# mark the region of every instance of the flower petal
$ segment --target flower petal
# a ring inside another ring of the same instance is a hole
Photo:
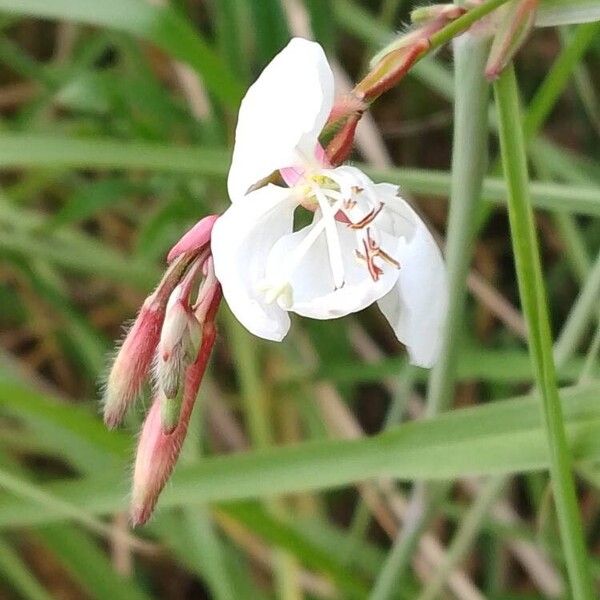
[[[216,222],[213,228],[211,245],[216,275],[223,289],[223,294],[236,318],[253,334],[270,340],[281,341],[289,329],[290,321],[287,312],[274,303],[268,304],[257,287],[264,278],[267,257],[276,241],[293,229],[293,214],[297,204],[289,189],[275,186],[270,184],[251,193],[245,202],[232,205]]]
[[[382,264],[383,273],[377,281],[373,281],[365,265],[357,261],[355,251],[358,247],[355,233],[344,224],[336,222],[342,254],[345,284],[340,288],[335,290],[333,274],[330,265],[327,238],[324,231],[318,238],[304,256],[301,263],[289,277],[293,292],[292,301],[287,309],[303,316],[318,319],[328,319],[340,317],[361,310],[387,294],[398,278],[399,270],[392,265]],[[277,280],[279,274],[298,246],[313,228],[314,224],[283,237],[274,246],[267,261],[267,279]],[[399,241],[384,232],[380,235],[382,247],[392,256],[396,257]]]
[[[320,45],[300,38],[294,38],[267,66],[256,81],[249,89],[240,107],[236,132],[236,141],[227,185],[232,203],[243,197],[250,187],[280,168],[292,167],[303,161],[314,162],[318,138],[333,105],[333,75]]]
[[[407,222],[412,221],[413,231],[405,238],[398,257],[401,265],[397,282],[390,292],[379,301],[379,307],[391,325],[398,339],[407,346],[412,364],[424,367],[431,367],[437,360],[442,344],[442,329],[446,317],[448,302],[448,294],[445,264],[438,246],[424,223],[405,201],[397,197],[393,203],[394,215],[394,229],[407,231]],[[388,196],[388,208],[392,206],[391,200]],[[377,188],[389,184],[379,184]]]

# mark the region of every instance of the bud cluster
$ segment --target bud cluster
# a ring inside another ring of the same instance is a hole
[[[204,218],[180,239],[168,255],[169,266],[157,288],[145,301],[117,354],[107,380],[104,396],[104,421],[110,429],[119,424],[140,393],[146,381],[153,380],[155,390],[153,404],[145,420],[140,437],[134,470],[131,514],[134,524],[140,524],[148,519],[159,495],[175,464],[185,436],[197,393],[209,359],[216,335],[214,320],[221,298],[220,286],[215,276],[210,248],[210,238],[216,215]]]
[[[371,70],[354,88],[351,92],[337,100],[319,140],[325,149],[328,162],[333,166],[341,164],[351,153],[357,126],[364,112],[374,100],[397,84],[408,72],[418,60],[438,45],[434,43],[435,34],[473,9],[481,5],[483,0],[467,0],[461,5],[449,3],[420,7],[411,12],[412,27],[376,55],[371,62]],[[485,74],[488,79],[495,79],[512,59],[532,29],[539,0],[512,0],[470,25],[469,31],[474,35],[485,35],[494,36]],[[464,31],[469,25],[464,24],[457,33]]]

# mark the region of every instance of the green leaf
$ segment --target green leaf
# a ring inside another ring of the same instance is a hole
[[[199,147],[172,146],[156,143],[132,142],[98,138],[90,139],[69,137],[62,135],[52,136],[3,132],[0,137],[0,169],[46,167],[139,169],[203,175],[223,179],[227,176],[229,161],[229,151]],[[530,182],[530,192],[534,206],[545,209],[600,216],[600,190],[597,186],[589,185],[574,186],[548,182]],[[377,169],[363,165],[357,165],[376,181],[385,181],[400,185],[402,189],[415,194],[424,194],[444,198],[449,194],[451,178],[449,172],[437,170],[405,168]],[[482,198],[495,204],[505,204],[507,189],[505,182],[498,178],[485,178]]]
[[[592,597],[592,585],[583,530],[573,476],[571,450],[568,445],[566,428],[557,386],[556,369],[553,356],[549,314],[536,227],[529,195],[527,158],[517,83],[513,67],[511,64],[493,85],[498,111],[502,164],[509,190],[508,207],[511,237],[521,302],[527,324],[529,349],[540,394],[540,400],[550,459],[549,466],[561,538],[574,598],[583,600]]]
[[[539,27],[544,27],[591,22],[600,20],[600,0],[542,0],[539,5],[536,18],[535,25]]]
[[[213,458],[204,458],[192,464],[179,466],[159,503],[163,508],[205,502],[216,502],[278,495],[309,490],[336,488],[379,476],[388,476],[403,480],[450,479],[474,475],[524,472],[547,469],[549,464],[548,447],[539,411],[539,397],[528,396],[453,411],[428,420],[407,423],[367,439],[353,440],[326,440]],[[600,383],[583,387],[564,389],[561,394],[570,448],[577,460],[588,461],[600,458]],[[55,482],[43,488],[53,497],[75,506],[85,506],[88,513],[100,514],[122,510],[125,506],[128,486],[122,472],[112,471],[97,477]],[[0,501],[0,527],[37,524],[63,519],[68,517],[27,500],[4,497]]]
[[[0,408],[3,412],[19,418],[43,437],[46,444],[53,444],[56,456],[62,456],[82,472],[96,472],[109,469],[120,469],[128,455],[130,440],[123,432],[111,432],[106,429],[98,416],[83,407],[61,401],[46,394],[34,391],[12,380],[5,378],[0,375]]]
[[[264,65],[278,52],[284,47],[290,36],[281,1],[279,0],[247,0],[253,15],[253,29],[255,33],[258,57]]]

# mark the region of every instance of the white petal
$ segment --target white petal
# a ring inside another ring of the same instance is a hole
[[[445,265],[439,248],[428,229],[415,212],[402,199],[398,198],[395,204],[395,227],[405,229],[408,219],[412,219],[414,228],[412,234],[406,238],[398,257],[401,265],[397,282],[390,292],[379,301],[379,307],[390,323],[398,339],[407,346],[412,364],[424,367],[431,367],[438,358],[442,342],[442,330],[446,317],[448,302],[447,279]]]
[[[253,334],[270,340],[281,341],[289,329],[290,321],[287,312],[274,303],[268,305],[258,287],[265,277],[265,268],[268,254],[277,240],[292,231],[296,202],[289,189],[268,185],[249,194],[246,202],[232,205],[216,222],[213,228],[211,246],[216,276],[221,284],[226,301],[237,319]]]
[[[229,194],[233,203],[243,197],[251,186],[280,168],[296,166],[302,159],[313,161],[318,137],[326,121],[333,104],[333,75],[320,45],[300,38],[294,38],[267,66],[256,81],[249,89],[240,107],[236,132],[236,139],[228,181]]]
[[[381,263],[384,272],[377,282],[373,281],[365,265],[357,261],[355,256],[356,240],[355,233],[342,223],[336,223],[337,230],[342,251],[345,285],[339,289],[335,289],[334,279],[329,260],[326,235],[322,233],[306,254],[291,276],[290,281],[293,291],[292,302],[288,309],[303,316],[318,319],[328,319],[340,317],[361,310],[387,294],[394,284],[400,271],[392,265]],[[269,256],[267,267],[267,278],[276,279],[285,265],[286,258],[292,256],[296,248],[312,229],[314,224],[299,231],[285,236],[277,242]],[[400,242],[382,231],[380,243],[382,248],[395,258]]]

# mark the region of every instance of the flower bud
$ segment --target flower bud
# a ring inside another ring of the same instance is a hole
[[[208,261],[213,260],[209,257],[205,259],[200,256],[193,261],[181,282],[170,295],[166,310],[165,317],[156,354],[155,371],[155,377],[158,389],[167,399],[173,399],[177,396],[184,377],[185,369],[196,360],[202,336],[201,327],[190,305],[190,296],[196,280]],[[199,301],[202,299],[207,277],[198,291]]]
[[[170,411],[177,407],[169,406],[163,408],[162,396],[157,393],[143,426],[138,445],[134,470],[130,513],[132,524],[136,526],[144,523],[150,518],[158,497],[170,475],[178,458],[186,434],[200,384],[204,374],[216,336],[216,331],[213,320],[220,301],[220,294],[216,294],[208,316],[209,320],[203,328],[202,342],[197,359],[186,371],[185,382],[179,414],[176,419]],[[162,419],[165,410],[166,425],[176,423],[167,434]]]
[[[140,391],[150,368],[159,338],[164,315],[164,305],[153,294],[146,299],[134,323],[127,334],[116,357],[106,382],[103,399],[104,409],[104,421],[109,428],[114,428],[120,423],[128,408],[132,405]]]
[[[411,23],[417,24],[421,24],[440,18],[449,21],[455,20],[467,12],[466,7],[455,5],[457,4],[434,4],[434,5],[418,7],[410,12]]]
[[[523,44],[533,27],[537,8],[538,0],[515,0],[503,7],[503,16],[497,28],[485,69],[485,75],[488,80],[493,80],[497,78],[512,59]]]
[[[185,233],[169,252],[167,258],[169,264],[176,258],[182,254],[200,250],[210,242],[211,234],[213,226],[219,215],[210,215],[202,219],[192,227],[189,231]]]
[[[373,69],[354,89],[355,94],[366,102],[370,102],[386,91],[390,89],[401,80],[415,63],[420,58],[429,50],[430,44],[429,37],[431,28],[426,26],[407,34],[391,45],[385,53],[380,54],[380,58]]]
[[[357,126],[363,114],[359,113],[348,118],[346,122],[339,132],[335,135],[326,148],[326,155],[330,164],[334,166],[341,164],[351,153]]]
[[[115,358],[105,384],[103,393],[104,421],[110,429],[118,425],[140,392],[150,369],[159,340],[168,299],[190,262],[183,257],[171,264],[154,293],[147,297],[135,321],[129,330]]]

